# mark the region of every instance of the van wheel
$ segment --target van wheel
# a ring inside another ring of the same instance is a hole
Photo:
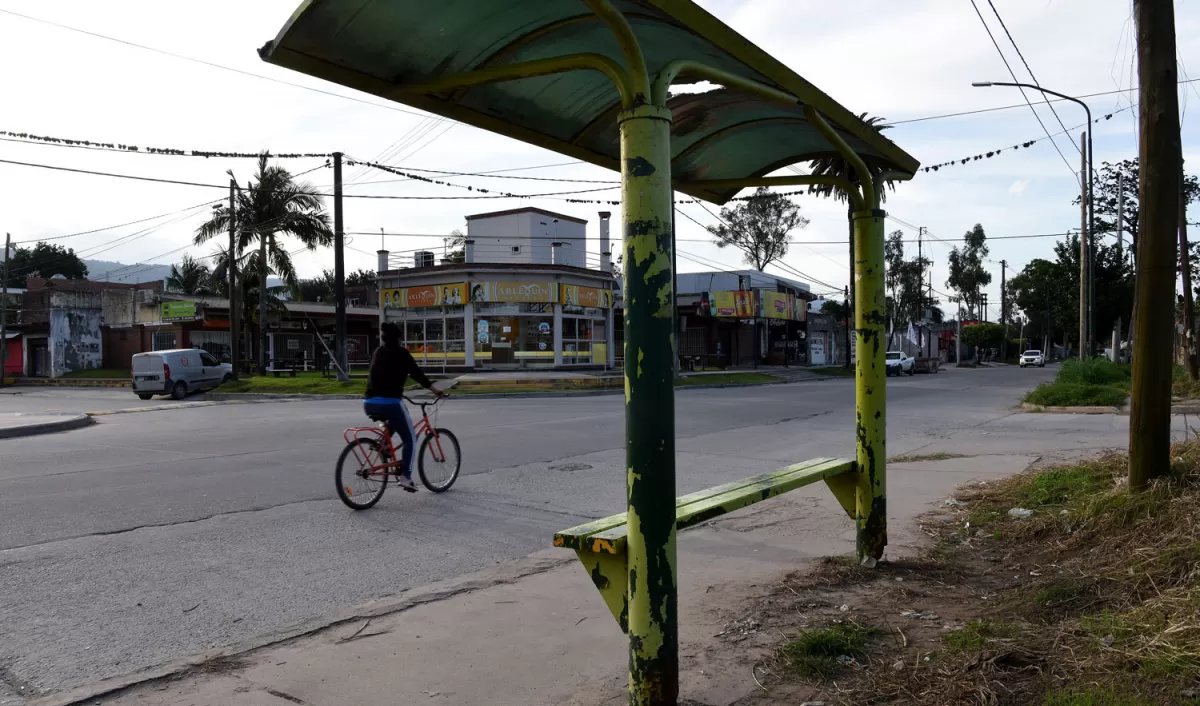
[[[222,384],[225,384],[231,381],[232,377],[231,374],[227,374],[223,377],[222,382]]]
[[[172,389],[171,396],[173,400],[182,400],[187,396],[188,392],[186,384],[182,381],[176,383]]]
[[[151,399],[153,395],[152,394],[148,394],[138,393],[137,395],[139,399],[144,400],[149,400]]]

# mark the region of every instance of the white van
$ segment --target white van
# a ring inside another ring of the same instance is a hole
[[[176,349],[134,354],[132,358],[132,388],[139,398],[146,400],[155,395],[168,395],[180,401],[190,393],[215,388],[231,378],[232,364],[218,362],[211,354],[201,349]]]

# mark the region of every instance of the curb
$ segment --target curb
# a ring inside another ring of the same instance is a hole
[[[37,416],[61,416],[62,420],[31,424],[13,427],[0,428],[0,439],[15,438],[67,431],[91,425],[94,421],[89,414],[80,414],[74,415],[68,414],[54,415],[48,413]]]
[[[1019,406],[1022,411],[1030,413],[1073,414],[1089,415],[1104,414],[1126,414],[1129,413],[1122,408],[1105,406],[1078,406],[1074,407],[1060,406],[1046,406],[1023,403]]]
[[[547,572],[574,562],[575,557],[554,556],[550,552],[561,554],[561,550],[544,550],[491,569],[484,569],[447,580],[404,591],[396,596],[377,600],[351,608],[327,614],[275,632],[257,636],[227,647],[210,650],[126,675],[108,678],[95,683],[62,691],[36,700],[37,706],[72,706],[117,693],[144,684],[177,677],[215,660],[233,657],[306,637],[351,621],[403,612],[422,605],[497,586],[515,583],[527,577]]]

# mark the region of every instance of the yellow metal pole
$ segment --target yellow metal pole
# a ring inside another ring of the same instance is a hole
[[[857,361],[856,368],[856,450],[857,472],[856,503],[857,555],[860,562],[871,565],[881,558],[887,542],[886,523],[886,406],[884,252],[884,211],[878,208],[877,200],[873,209],[853,212],[855,247],[855,328]],[[878,191],[873,189],[872,198],[878,199]]]
[[[670,113],[665,108],[641,105],[620,114],[623,216],[624,220],[626,447],[628,515],[628,579],[629,703],[634,706],[675,706],[678,692],[678,672],[676,564],[673,315],[671,215]]]

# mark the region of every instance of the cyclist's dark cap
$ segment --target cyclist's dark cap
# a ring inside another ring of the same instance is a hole
[[[399,341],[401,337],[401,330],[397,324],[390,322],[386,322],[381,325],[380,329],[381,337],[385,342],[390,341]]]

